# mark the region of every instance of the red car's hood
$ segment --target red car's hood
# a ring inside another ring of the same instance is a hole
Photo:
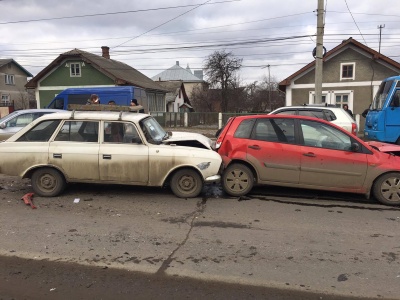
[[[400,153],[400,145],[393,144],[381,142],[374,141],[370,141],[366,143],[369,145],[375,147],[379,149],[379,151],[384,152],[396,153]]]

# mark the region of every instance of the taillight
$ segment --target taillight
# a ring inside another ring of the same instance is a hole
[[[352,123],[352,127],[351,132],[353,135],[357,135],[357,127],[356,123]]]

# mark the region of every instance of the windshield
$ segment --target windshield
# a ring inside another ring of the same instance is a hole
[[[15,111],[7,115],[0,119],[0,123],[3,123],[5,120],[10,118],[18,114],[18,111]]]
[[[391,87],[393,83],[392,79],[391,81],[382,82],[377,93],[374,98],[372,103],[371,108],[373,110],[381,110],[384,105],[386,98]]]
[[[160,144],[163,140],[164,138],[168,136],[168,135],[161,126],[154,118],[150,117],[149,117],[141,121],[141,127],[143,131],[148,142],[154,144]]]

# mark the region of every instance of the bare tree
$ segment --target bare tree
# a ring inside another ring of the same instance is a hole
[[[235,57],[231,52],[227,52],[223,51],[216,51],[207,57],[204,66],[205,74],[207,77],[211,88],[217,88],[221,90],[221,110],[226,113],[229,109],[230,96],[230,92],[237,87],[238,78],[237,73],[240,69],[242,65],[242,59]]]
[[[285,100],[285,96],[278,88],[278,82],[273,75],[270,79],[265,76],[261,82],[256,81],[250,84],[246,87],[247,94],[249,98],[249,106],[253,112],[269,112],[271,108],[273,110],[279,107],[284,106]]]

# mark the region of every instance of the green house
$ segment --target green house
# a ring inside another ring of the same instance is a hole
[[[80,88],[90,87],[125,86],[130,85],[145,88],[149,105],[149,111],[166,111],[165,97],[167,90],[143,74],[127,64],[111,59],[109,52],[109,47],[102,46],[102,56],[76,49],[66,52],[60,55],[45,68],[30,80],[25,86],[28,89],[34,89],[38,108],[46,107],[56,95],[65,89],[73,87]]]

